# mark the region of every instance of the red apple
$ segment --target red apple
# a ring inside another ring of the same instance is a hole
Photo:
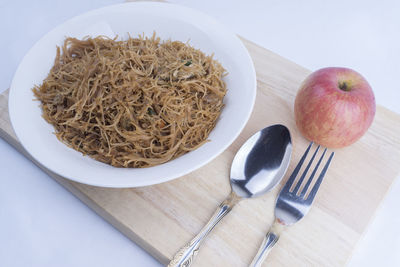
[[[308,76],[302,84],[296,96],[294,108],[296,124],[303,136],[323,146],[334,148],[338,148],[347,146],[357,141],[367,131],[373,120],[376,108],[374,95],[372,90],[365,78],[352,69],[335,67],[319,69]]]

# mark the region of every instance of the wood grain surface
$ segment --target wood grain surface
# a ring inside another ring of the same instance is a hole
[[[308,142],[300,136],[295,126],[293,115],[293,105],[296,92],[301,82],[311,72],[304,68],[246,40],[242,39],[253,59],[257,73],[258,87],[256,103],[251,118],[238,139],[222,154],[209,164],[185,176],[167,183],[147,187],[128,189],[115,189],[95,187],[69,181],[40,166],[46,172],[123,233],[150,253],[162,263],[167,264],[177,250],[194,236],[205,224],[217,206],[230,192],[228,177],[231,162],[235,153],[243,142],[258,130],[270,124],[283,123],[291,130],[294,146],[292,160],[288,173],[292,171],[304,150]],[[338,150],[310,213],[300,222],[286,230],[267,260],[264,266],[342,266],[346,263],[400,170],[400,116],[378,105],[376,116],[371,128],[362,139],[350,147]],[[273,219],[273,206],[279,187],[270,193],[257,199],[241,201],[233,210],[216,228],[205,242],[196,259],[195,266],[245,266],[249,264]],[[0,96],[0,136],[29,158],[17,140],[10,124],[7,106],[8,90]]]

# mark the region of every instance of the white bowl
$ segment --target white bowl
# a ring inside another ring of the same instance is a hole
[[[136,187],[161,183],[184,175],[208,163],[222,152],[236,139],[248,120],[254,104],[256,93],[256,77],[253,64],[247,50],[237,36],[213,19],[202,13],[182,6],[163,3],[125,3],[91,11],[71,19],[49,32],[34,45],[22,60],[13,78],[9,98],[9,106],[10,118],[15,132],[23,147],[40,163],[52,171],[66,178],[82,183],[106,187]],[[127,168],[118,168],[99,162],[68,147],[59,141],[54,134],[54,128],[41,117],[42,112],[38,101],[33,101],[34,97],[31,89],[36,85],[41,84],[53,64],[56,52],[56,45],[61,45],[66,36],[81,38],[87,35],[95,36],[102,34],[112,37],[116,34],[125,39],[129,33],[133,37],[143,33],[149,37],[155,32],[163,39],[179,40],[185,42],[189,40],[190,44],[208,54],[214,53],[216,59],[221,62],[229,73],[225,79],[228,91],[224,99],[225,105],[216,126],[209,136],[210,141],[197,149],[167,163],[152,167],[139,169]]]

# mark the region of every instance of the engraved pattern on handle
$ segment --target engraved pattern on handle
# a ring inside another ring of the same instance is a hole
[[[191,242],[187,244],[179,250],[169,264],[168,267],[178,266],[187,267],[191,265],[195,255],[197,254],[199,246],[195,244],[193,239]],[[184,260],[184,261],[181,260],[185,259]]]
[[[279,236],[283,229],[284,225],[281,224],[276,220],[271,227],[269,231],[265,237],[256,255],[253,259],[249,267],[261,267],[262,263],[263,263],[275,244],[279,240]]]
[[[168,265],[168,267],[188,267],[192,264],[201,244],[206,237],[223,217],[230,212],[233,207],[240,199],[234,192],[231,192],[227,199],[221,203],[207,224],[203,228],[188,244],[183,247],[176,253],[171,261]]]

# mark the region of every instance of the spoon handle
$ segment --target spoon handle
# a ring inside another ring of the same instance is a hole
[[[231,211],[231,210],[240,199],[234,192],[231,192],[227,199],[222,202],[209,221],[197,235],[187,244],[183,247],[175,254],[168,267],[189,267],[192,263],[195,256],[198,252],[200,246],[202,242],[211,231],[223,217]]]

